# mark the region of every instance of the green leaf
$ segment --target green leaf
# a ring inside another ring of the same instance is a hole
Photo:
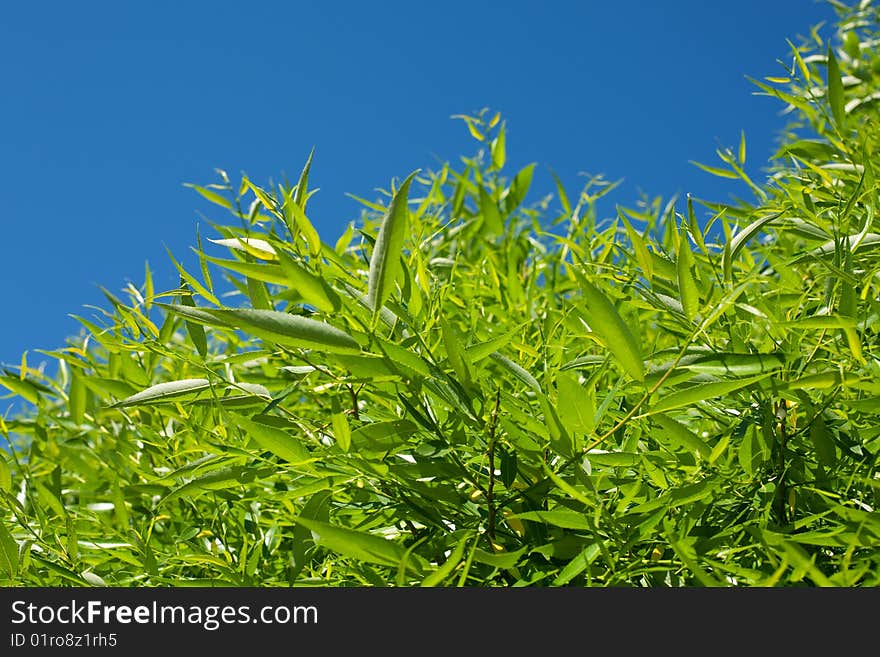
[[[644,381],[644,365],[640,345],[613,305],[599,289],[574,270],[579,280],[580,288],[586,304],[586,322],[631,377],[638,381]]]
[[[308,179],[315,150],[313,146],[302,170],[297,184],[294,198],[294,202],[305,211],[306,203],[308,197],[307,195]]]
[[[40,396],[38,389],[28,381],[12,376],[0,375],[0,384],[10,390],[14,393],[19,395],[31,403],[36,404],[39,402]]]
[[[381,225],[371,257],[369,271],[368,298],[375,320],[384,304],[391,294],[401,268],[400,264],[408,223],[408,193],[411,182],[419,171],[414,171],[403,182],[392,199]]]
[[[497,136],[491,143],[491,154],[493,167],[497,170],[499,170],[503,168],[506,161],[506,144],[505,129],[506,123],[502,123]]]
[[[229,200],[223,196],[209,189],[196,185],[187,183],[183,185],[193,189],[206,199],[215,204],[231,210],[233,206]]]
[[[836,461],[836,451],[834,443],[829,434],[827,427],[823,418],[817,416],[810,425],[810,439],[820,463],[827,467],[833,467]]]
[[[340,301],[338,296],[324,280],[310,272],[283,250],[278,252],[279,259],[283,272],[287,279],[285,283],[302,296],[304,301],[325,312],[332,312],[340,307]]]
[[[371,563],[394,568],[398,567],[403,559],[406,551],[403,547],[391,541],[369,533],[362,532],[299,516],[296,521],[311,531],[314,541],[319,545],[356,561]],[[414,574],[418,575],[424,570],[425,566],[421,558],[411,553],[406,564],[406,569]]]
[[[209,239],[210,242],[230,249],[247,253],[257,258],[264,260],[273,260],[277,259],[277,254],[275,248],[268,242],[262,239],[245,237],[235,237],[237,238],[219,239]]]
[[[680,232],[679,247],[677,258],[677,275],[680,298],[683,310],[688,319],[693,321],[698,314],[700,305],[699,290],[694,274],[695,264],[687,233],[683,225]]]
[[[747,353],[735,353],[713,352],[683,362],[678,366],[699,374],[715,376],[741,377],[774,371],[783,367],[786,363],[786,354],[782,353],[751,354]]]
[[[521,205],[531,185],[535,163],[527,165],[517,173],[504,198],[506,211],[508,215]]]
[[[514,552],[503,552],[489,553],[477,547],[474,551],[474,560],[480,563],[501,569],[509,569],[514,568],[528,548],[524,547]]]
[[[553,582],[553,586],[563,586],[572,580],[590,566],[601,553],[601,548],[597,543],[593,543],[583,550],[566,565]]]
[[[331,417],[334,438],[341,449],[345,452],[349,451],[351,444],[351,428],[345,413],[334,413]]]
[[[827,98],[836,126],[842,132],[845,122],[844,95],[840,69],[836,58],[830,46],[827,52],[828,75],[827,86]]]
[[[300,441],[300,440],[284,430],[256,422],[238,413],[230,412],[230,416],[234,419],[235,425],[239,427],[263,449],[272,453],[293,465],[301,465],[317,460]]]
[[[479,189],[479,196],[480,212],[483,218],[484,224],[489,232],[493,234],[500,234],[504,232],[504,227],[501,215],[497,205],[489,193],[480,184]]]
[[[156,304],[194,321],[207,324],[234,328],[249,332],[258,337],[278,344],[312,349],[332,353],[360,353],[360,345],[347,333],[329,324],[297,315],[272,310],[238,309],[223,308],[219,309],[189,308],[164,304]]]
[[[440,585],[453,572],[456,567],[462,560],[467,543],[471,538],[470,534],[463,537],[457,544],[444,563],[422,581],[420,587],[434,587]]]
[[[693,405],[697,403],[732,393],[769,377],[771,373],[741,379],[699,384],[681,390],[662,398],[655,403],[648,414],[652,415],[665,412],[680,407]]]
[[[557,402],[557,414],[568,432],[573,433],[588,433],[593,431],[595,427],[595,417],[596,409],[595,396],[580,384],[577,377],[569,372],[560,372],[557,376],[558,397]]]
[[[352,432],[351,441],[356,448],[365,447],[380,451],[386,451],[406,443],[417,430],[417,426],[413,422],[404,419],[375,422],[362,426]]]
[[[73,421],[78,424],[83,424],[88,392],[81,375],[76,368],[72,368],[70,376],[69,399],[70,416]]]
[[[151,386],[144,390],[128,397],[113,405],[114,408],[157,403],[177,402],[185,399],[189,400],[210,388],[210,381],[203,378],[191,378],[161,383]]]
[[[207,339],[203,326],[195,322],[185,321],[187,332],[200,355],[204,358],[207,356]],[[195,304],[192,293],[180,295],[180,303],[190,307],[195,307]],[[181,288],[186,284],[181,281]]]
[[[6,573],[9,578],[15,577],[18,571],[18,544],[7,528],[4,520],[0,518],[0,568]]]
[[[12,491],[12,477],[11,470],[4,453],[0,450],[0,493],[4,492],[11,493]]]
[[[585,515],[569,509],[559,508],[547,511],[529,511],[517,514],[513,517],[523,520],[529,520],[544,523],[565,529],[582,530],[590,530],[590,524],[587,520]]]
[[[652,418],[655,423],[663,430],[662,436],[655,436],[655,439],[662,444],[669,443],[672,445],[684,450],[699,453],[702,458],[709,459],[711,454],[711,450],[708,445],[689,429],[684,425],[670,417],[662,413],[656,413]]]
[[[529,372],[508,358],[497,352],[493,352],[489,355],[505,369],[512,374],[518,379],[537,392],[543,394],[540,384]]]
[[[741,231],[739,232],[730,240],[723,253],[722,262],[722,266],[726,280],[732,280],[732,264],[745,244],[761,230],[765,226],[781,216],[781,212],[776,212],[760,218],[754,221]]]
[[[201,254],[207,260],[223,268],[263,282],[281,285],[287,285],[288,279],[282,267],[278,265],[265,263],[248,263],[237,260],[223,259]]]

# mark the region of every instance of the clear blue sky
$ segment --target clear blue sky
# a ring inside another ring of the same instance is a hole
[[[532,199],[553,189],[547,167],[552,167],[572,189],[579,186],[581,171],[626,179],[613,201],[632,204],[640,188],[652,195],[690,194],[722,200],[738,189],[692,167],[690,159],[712,163],[717,145],[736,145],[742,128],[749,142],[749,171],[759,177],[783,122],[778,102],[757,95],[745,76],[780,75],[779,59],[790,60],[786,43],[834,14],[827,4],[810,0],[491,2],[448,0],[441,2],[19,2],[6,4],[0,24],[0,66],[4,89],[0,110],[0,184],[4,199],[0,214],[0,363],[17,364],[26,349],[32,365],[42,358],[33,350],[58,348],[79,326],[68,313],[92,315],[86,305],[106,306],[98,285],[117,292],[130,280],[141,285],[145,260],[155,269],[157,289],[177,285],[163,244],[190,265],[199,211],[218,220],[221,216],[182,182],[213,183],[215,166],[263,182],[284,173],[295,178],[313,144],[316,149],[311,182],[322,189],[310,204],[310,216],[330,243],[360,211],[347,192],[370,198],[393,177],[475,151],[463,124],[448,117],[487,106],[501,111],[508,121],[509,167],[539,163]]]

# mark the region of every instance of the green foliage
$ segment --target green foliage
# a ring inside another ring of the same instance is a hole
[[[745,174],[745,139],[705,170],[745,182],[755,200],[724,204],[688,198],[685,216],[659,198],[617,209],[613,219],[600,220],[596,202],[614,187],[594,178],[574,197],[557,181],[560,208],[527,201],[534,165],[508,175],[505,123],[485,113],[461,117],[483,150],[456,167],[412,174],[366,210],[333,246],[321,240],[306,212],[311,154],[296,186],[259,187],[247,178],[192,188],[234,219],[217,225],[209,255],[198,238],[199,276],[174,261],[182,279],[179,288],[156,292],[148,269],[144,286],[113,295],[102,325],[83,319],[86,335],[47,355],[59,361],[57,377],[23,365],[0,374],[0,384],[32,404],[30,411],[0,420],[0,431],[15,447],[0,460],[0,582],[11,585],[345,585],[455,586],[590,585],[661,586],[878,585],[880,569],[877,456],[880,451],[880,227],[876,226],[880,76],[878,11],[862,2],[859,9],[842,9],[835,44],[817,36],[792,49],[792,67],[756,85],[790,107],[791,122],[764,185]]]

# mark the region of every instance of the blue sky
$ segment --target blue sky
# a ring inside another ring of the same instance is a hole
[[[99,285],[118,292],[129,280],[140,286],[146,260],[154,269],[158,290],[178,283],[164,246],[190,265],[199,211],[216,220],[222,217],[183,183],[215,183],[215,167],[262,182],[285,173],[295,179],[312,145],[317,147],[310,182],[322,189],[310,202],[310,217],[331,244],[360,209],[345,193],[371,198],[394,177],[475,151],[475,143],[453,115],[488,107],[502,112],[508,123],[508,166],[514,169],[533,161],[539,163],[531,198],[552,191],[551,166],[572,191],[581,185],[580,171],[626,179],[612,201],[631,205],[641,189],[652,195],[690,194],[721,200],[741,189],[695,169],[688,160],[713,163],[718,145],[735,145],[744,129],[749,144],[748,170],[759,178],[783,123],[778,102],[756,95],[746,76],[778,75],[790,57],[786,43],[834,14],[827,4],[810,0],[571,2],[446,2],[441,3],[389,2],[57,2],[8,4],[0,25],[0,62],[5,90],[0,109],[0,184],[5,193],[0,216],[0,363],[17,364],[26,349],[32,366],[42,358],[34,350],[58,348],[79,326],[68,314],[92,314],[84,305],[106,306]]]

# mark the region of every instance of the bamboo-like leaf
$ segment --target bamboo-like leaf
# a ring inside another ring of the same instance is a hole
[[[230,412],[230,416],[234,419],[235,425],[239,427],[263,449],[272,453],[293,465],[303,465],[316,459],[298,438],[281,429],[257,422],[238,413]]]
[[[334,438],[341,449],[345,452],[349,451],[351,444],[351,428],[345,413],[335,413],[331,416]]]
[[[844,94],[839,65],[835,56],[830,46],[827,51],[827,63],[828,67],[827,74],[828,78],[827,83],[827,98],[832,114],[833,118],[838,130],[842,131],[844,126],[846,116],[844,109]]]
[[[515,209],[521,205],[531,185],[535,164],[531,163],[519,171],[508,189],[504,200],[507,214],[511,214]]]
[[[672,418],[662,413],[657,413],[653,415],[653,419],[660,427],[663,431],[662,436],[656,436],[656,440],[662,444],[669,443],[685,450],[699,453],[702,458],[707,459],[710,457],[711,453],[709,446],[684,425],[678,422]]]
[[[271,310],[239,309],[222,308],[218,309],[190,308],[157,304],[190,319],[206,324],[228,327],[250,332],[257,337],[283,345],[313,349],[330,353],[360,353],[360,345],[348,334],[332,325],[305,317]]]
[[[498,170],[502,169],[506,161],[506,145],[505,128],[506,124],[503,123],[500,128],[496,138],[491,142],[491,154],[493,167]]]
[[[481,184],[479,190],[479,197],[480,211],[483,218],[484,224],[490,233],[495,234],[500,234],[504,232],[504,227],[499,209],[494,200]]]
[[[297,184],[294,198],[294,202],[305,211],[306,203],[308,197],[307,194],[308,180],[311,166],[315,150],[314,146],[310,152],[307,161],[302,170]]]
[[[153,404],[180,401],[183,397],[190,398],[204,392],[210,388],[210,380],[202,378],[191,378],[161,383],[151,386],[146,389],[128,397],[113,405],[114,408],[148,404]]]
[[[230,210],[232,209],[232,204],[227,198],[209,189],[196,185],[187,183],[183,186],[189,187],[193,189],[206,199],[213,203]]]
[[[637,381],[644,381],[644,365],[639,343],[614,306],[600,290],[581,275],[577,273],[581,291],[586,305],[586,320],[592,330],[615,357],[627,373]]]
[[[14,578],[18,570],[18,544],[7,528],[3,519],[0,519],[0,570],[4,571],[9,578]]]
[[[684,313],[689,320],[693,321],[699,312],[699,289],[694,274],[695,263],[686,229],[682,226],[679,242],[679,248],[677,256],[677,271],[678,285],[681,303]]]
[[[420,585],[422,587],[432,587],[440,585],[451,574],[461,561],[464,555],[464,551],[467,544],[471,537],[470,533],[460,540],[447,558],[445,562],[423,580]]]
[[[284,271],[280,265],[264,263],[250,263],[237,260],[223,259],[201,254],[205,260],[209,261],[223,268],[243,275],[256,280],[274,284],[285,285],[288,283],[288,279]]]
[[[726,395],[756,383],[769,377],[769,373],[741,379],[715,382],[695,385],[673,393],[657,401],[651,408],[649,415],[665,412],[680,407],[693,405],[700,402]]]
[[[248,253],[253,256],[264,260],[273,260],[277,259],[277,255],[273,246],[268,242],[262,239],[245,237],[235,237],[237,238],[217,239],[209,239],[210,242],[231,249]]]
[[[71,371],[69,393],[69,401],[71,418],[75,423],[80,424],[84,421],[84,416],[86,408],[87,389],[82,380],[82,375],[78,373],[77,368],[72,368]]]
[[[391,567],[399,567],[406,553],[405,548],[391,541],[375,535],[299,516],[296,522],[310,530],[316,543],[332,551],[359,561]],[[425,565],[417,555],[410,554],[406,564],[406,569],[414,574],[423,572]]]
[[[491,352],[490,357],[497,362],[509,372],[522,382],[537,392],[543,394],[540,384],[529,372],[505,356],[497,352]]]
[[[408,215],[407,205],[409,188],[418,171],[414,171],[402,183],[392,199],[384,218],[371,256],[369,272],[368,298],[375,320],[384,304],[392,292],[395,282],[400,271],[400,260],[403,253],[404,240],[407,233]]]
[[[585,433],[592,432],[595,427],[595,420],[596,406],[594,393],[587,391],[579,382],[576,376],[568,372],[560,372],[557,376],[558,397],[557,402],[557,412],[561,421],[569,433]]]
[[[340,300],[336,294],[325,281],[307,270],[291,256],[283,251],[279,251],[278,256],[283,271],[287,279],[287,285],[301,295],[304,301],[325,312],[331,312],[339,308]]]
[[[732,264],[745,244],[761,230],[765,226],[781,216],[782,212],[776,212],[760,218],[754,221],[736,235],[727,243],[723,252],[722,265],[726,280],[732,280]]]
[[[513,517],[523,520],[527,520],[544,523],[565,529],[582,530],[589,530],[591,527],[585,515],[569,509],[558,508],[547,511],[530,511],[517,514]]]

